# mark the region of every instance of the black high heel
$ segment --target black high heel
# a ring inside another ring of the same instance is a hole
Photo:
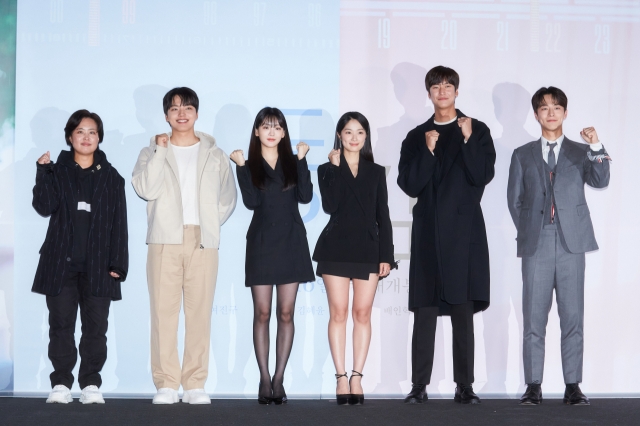
[[[258,402],[259,404],[264,405],[268,405],[272,402],[272,398],[271,397],[261,396],[260,394],[261,382],[259,382]]]
[[[345,405],[349,403],[349,400],[351,396],[351,394],[336,394],[336,397],[337,405]],[[346,372],[342,374],[335,374],[335,376],[337,381],[342,377],[348,377],[347,373]]]
[[[350,394],[348,401],[349,405],[360,405],[364,404],[364,394]],[[352,373],[351,378],[355,376],[358,377],[363,377],[363,374],[352,369]],[[350,384],[350,380],[349,378],[349,382]]]
[[[271,401],[276,405],[286,404],[288,400],[287,395],[286,397],[286,392],[284,392],[284,386],[283,389],[283,396],[280,396],[276,397],[275,394],[272,396]],[[275,377],[274,375],[271,382],[272,388],[273,390],[273,385]]]

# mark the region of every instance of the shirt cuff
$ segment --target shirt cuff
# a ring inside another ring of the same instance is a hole
[[[600,151],[603,147],[602,142],[600,142],[593,144],[589,144],[591,150],[594,151]]]

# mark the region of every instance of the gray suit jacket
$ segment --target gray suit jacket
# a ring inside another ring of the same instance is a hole
[[[562,143],[558,157],[554,187],[556,211],[566,245],[571,253],[582,253],[598,249],[584,191],[584,184],[597,188],[604,188],[609,184],[610,168],[608,159],[602,159],[606,154],[604,148],[598,152],[593,152],[587,144],[574,142],[565,137]],[[544,215],[545,197],[548,196],[544,180],[546,176],[540,139],[517,148],[512,155],[509,176],[507,194],[509,210],[517,230],[517,257],[527,257],[535,254]]]

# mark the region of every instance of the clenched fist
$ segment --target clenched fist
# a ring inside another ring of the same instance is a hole
[[[45,165],[43,164],[48,164],[51,162],[50,159],[50,152],[48,151],[44,154],[37,160],[38,164]]]
[[[241,167],[245,165],[245,161],[244,157],[243,152],[242,150],[235,150],[230,154],[230,158],[236,165],[241,166]]]
[[[339,166],[340,164],[340,157],[341,151],[336,149],[332,149],[334,150],[331,150],[328,156],[329,161],[330,161],[332,165]]]
[[[309,150],[310,148],[307,144],[301,141],[296,145],[297,151],[297,156],[299,160],[302,160],[305,156]]]
[[[464,138],[466,142],[472,134],[472,119],[468,117],[463,117],[458,119],[458,124],[462,131]]]
[[[436,130],[430,130],[432,131],[425,132],[425,134],[426,144],[429,150],[433,153],[434,149],[435,149],[437,140],[438,140],[439,134]]]
[[[169,140],[169,136],[165,133],[157,135],[156,135],[155,139],[157,146],[163,147],[167,147],[168,142]]]
[[[588,143],[591,144],[595,144],[599,142],[598,136],[594,127],[588,127],[583,129],[580,133],[581,137]]]

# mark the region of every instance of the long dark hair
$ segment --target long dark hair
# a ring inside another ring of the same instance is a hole
[[[350,120],[357,120],[366,132],[366,137],[365,142],[360,152],[360,156],[369,161],[374,162],[374,160],[371,142],[370,129],[369,123],[366,117],[361,113],[353,111],[354,112],[347,112],[341,116],[337,123],[334,144],[334,149],[339,149],[343,153],[343,147],[339,135]]]
[[[269,107],[265,107],[256,116],[251,134],[248,156],[246,162],[251,173],[253,185],[261,189],[265,189],[266,173],[264,169],[261,147],[261,142],[259,138],[256,134],[256,130],[265,123],[277,123],[284,129],[284,136],[278,144],[277,150],[284,177],[284,181],[283,192],[297,185],[298,178],[296,160],[292,150],[290,137],[285,117],[283,113],[277,108]]]

